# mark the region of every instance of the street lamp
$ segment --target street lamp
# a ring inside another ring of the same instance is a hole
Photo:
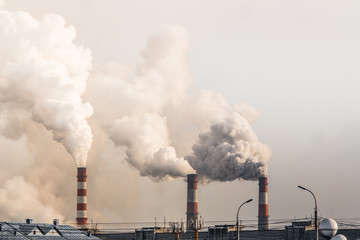
[[[237,240],[239,240],[239,221],[238,219],[239,215],[239,211],[242,206],[247,203],[251,202],[253,199],[250,199],[240,205],[237,211],[236,224],[236,232]]]
[[[314,199],[315,203],[315,210],[314,208],[315,216],[315,240],[318,240],[318,231],[317,216],[317,203],[315,195],[308,189],[304,187],[300,186],[297,187],[303,190],[307,191],[311,193]]]

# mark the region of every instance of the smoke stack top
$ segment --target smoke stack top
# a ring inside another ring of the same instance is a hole
[[[187,177],[187,213],[186,211],[187,217],[187,230],[191,230],[195,225],[198,219],[199,212],[198,211],[198,206],[197,189],[197,185],[198,181],[197,178],[197,174],[188,174]]]
[[[78,169],[77,182],[77,217],[76,219],[77,225],[81,227],[86,225],[87,223],[87,191],[86,180],[87,176],[85,167],[79,167]]]
[[[268,230],[269,228],[269,222],[268,217],[269,219],[268,208],[268,191],[267,186],[268,184],[267,177],[260,177],[259,180],[259,196],[258,215],[258,230]]]
[[[270,157],[271,151],[267,145],[260,142],[257,137],[248,120],[237,113],[233,113],[228,117],[216,121],[210,126],[210,131],[200,134],[198,143],[193,146],[193,154],[186,157],[191,166],[195,169],[200,179],[210,181],[231,181],[236,179],[251,180],[256,181],[259,177],[266,176],[266,164]]]

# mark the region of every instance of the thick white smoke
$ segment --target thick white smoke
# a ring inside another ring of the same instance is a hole
[[[189,37],[186,31],[178,26],[170,26],[160,34],[149,39],[147,47],[142,53],[144,61],[142,65],[138,67],[135,74],[131,74],[126,67],[115,64],[110,64],[96,73],[90,80],[88,96],[90,102],[94,101],[94,107],[102,112],[95,112],[94,118],[99,119],[108,132],[110,137],[117,146],[126,146],[126,159],[129,164],[138,169],[142,176],[149,176],[156,180],[168,180],[178,177],[183,177],[194,171],[182,157],[178,157],[175,148],[171,142],[167,120],[166,109],[173,104],[176,104],[185,97],[186,92],[192,80],[186,61],[186,54],[188,49]],[[100,103],[94,96],[104,93]]]
[[[197,172],[200,179],[205,179],[217,181],[231,181],[237,179],[252,180],[256,180],[261,176],[266,175],[266,164],[271,155],[270,148],[259,141],[255,133],[247,120],[239,114],[234,112],[228,117],[214,122],[210,127],[210,131],[200,134],[198,143],[193,146],[193,155],[186,157],[190,164]]]
[[[110,130],[110,138],[117,144],[122,144],[128,147],[126,151],[128,162],[139,170],[142,176],[150,176],[156,179],[164,179],[168,177],[174,178],[177,177],[183,177],[187,174],[193,171],[187,162],[182,158],[178,158],[174,147],[169,145],[169,141],[167,129],[166,120],[158,115],[153,113],[154,114],[144,114],[144,116],[138,117],[126,117],[116,120],[111,129]]]
[[[258,112],[248,105],[244,104],[231,106],[222,95],[207,90],[203,90],[196,94],[190,94],[192,79],[186,59],[187,52],[189,47],[189,34],[180,26],[168,26],[161,33],[150,38],[145,49],[142,52],[143,62],[133,73],[130,67],[113,63],[101,68],[90,78],[89,89],[86,96],[96,109],[94,117],[107,131],[111,140],[118,146],[124,146],[126,153],[126,161],[138,170],[142,176],[149,176],[156,180],[168,180],[197,171],[200,177],[210,180],[229,181],[239,178],[252,180],[264,174],[265,164],[270,156],[270,151],[267,146],[259,142],[249,123],[258,117]],[[202,134],[198,143],[198,134],[208,130],[212,121],[219,118],[223,119],[224,128],[228,128],[228,132],[220,128],[219,123],[211,126],[212,132],[208,134]],[[204,151],[209,155],[203,159]],[[210,148],[211,144],[220,146]],[[183,156],[188,156],[189,163]],[[192,148],[195,152],[191,156]],[[99,100],[98,94],[102,96]]]
[[[1,120],[0,133],[12,139],[16,139],[26,131],[22,127],[22,122],[30,117],[35,121],[40,123],[53,134],[53,139],[63,144],[79,166],[84,166],[92,141],[92,133],[86,119],[90,117],[93,111],[91,104],[82,102],[81,96],[85,90],[86,80],[91,63],[91,54],[89,50],[76,46],[73,42],[76,33],[74,27],[65,27],[65,22],[61,17],[50,14],[44,16],[40,22],[24,12],[11,13],[0,9],[0,116]]]

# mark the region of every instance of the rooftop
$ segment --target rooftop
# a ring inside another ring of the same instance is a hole
[[[24,240],[31,239],[38,240],[36,239],[49,240],[96,240],[100,240],[97,237],[87,234],[82,231],[78,229],[68,225],[49,224],[26,222],[28,223],[18,223],[0,222],[0,239],[5,239]]]

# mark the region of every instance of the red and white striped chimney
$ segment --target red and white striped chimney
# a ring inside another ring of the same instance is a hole
[[[187,177],[187,217],[186,228],[187,230],[191,230],[195,225],[198,218],[199,212],[198,214],[198,209],[197,188],[197,182],[198,182],[197,178],[197,174],[188,174]]]
[[[258,230],[268,230],[269,228],[269,224],[268,203],[268,192],[267,187],[268,183],[267,181],[267,177],[260,177],[259,180],[259,197],[258,216]]]
[[[86,227],[87,223],[87,194],[86,179],[87,177],[86,172],[86,168],[84,167],[79,167],[78,169],[77,182],[77,216],[76,220],[78,227]]]

